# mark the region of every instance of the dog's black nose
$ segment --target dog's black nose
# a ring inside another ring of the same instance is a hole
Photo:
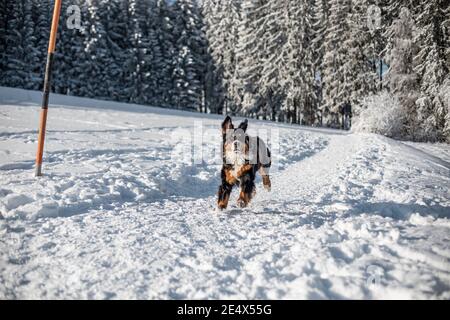
[[[234,144],[234,149],[237,150],[238,148],[238,142],[236,142],[238,141],[234,142],[233,146]]]

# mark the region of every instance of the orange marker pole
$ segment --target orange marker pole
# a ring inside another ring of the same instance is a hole
[[[43,98],[40,116],[40,122],[38,140],[38,147],[36,155],[36,167],[35,176],[42,176],[42,163],[44,146],[46,127],[48,107],[49,97],[50,91],[51,75],[53,60],[55,50],[57,31],[58,27],[61,8],[61,4],[62,0],[55,0],[49,43],[47,60],[46,64],[44,84],[43,93]]]

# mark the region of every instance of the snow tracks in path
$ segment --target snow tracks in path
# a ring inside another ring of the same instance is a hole
[[[185,129],[192,130],[194,117],[82,109],[52,109],[52,116],[58,117],[65,128],[49,128],[46,177],[37,181],[31,176],[35,133],[24,130],[22,119],[28,108],[12,106],[4,109],[11,127],[0,138],[0,203],[0,298],[133,298],[142,299],[165,298],[326,298],[441,298],[450,299],[450,183],[449,164],[436,148],[432,153],[374,135],[342,135],[332,131],[280,126],[280,152],[277,156],[283,170],[272,176],[273,190],[268,194],[257,182],[257,194],[250,207],[242,210],[236,207],[237,190],[233,193],[229,210],[219,212],[215,208],[220,166],[203,163],[197,166],[183,160],[185,144],[182,139]],[[76,124],[71,128],[70,121],[78,111],[95,125]],[[220,120],[205,120],[205,126],[216,129]]]
[[[401,143],[373,135],[331,135],[326,149],[292,165],[273,177],[273,191],[267,194],[259,184],[257,195],[249,208],[242,210],[234,206],[221,214],[203,209],[215,203],[215,198],[188,204],[192,211],[185,216],[187,242],[192,251],[187,257],[178,260],[180,267],[187,261],[188,268],[177,268],[176,278],[181,279],[174,289],[178,297],[249,298],[333,298],[383,299],[400,298],[435,298],[448,299],[450,295],[450,224],[449,167],[422,154],[413,152]],[[238,196],[235,192],[232,202]]]

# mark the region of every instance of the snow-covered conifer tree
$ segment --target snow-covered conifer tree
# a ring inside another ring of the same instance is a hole
[[[25,72],[26,76],[24,80],[24,88],[29,89],[38,89],[40,86],[40,80],[39,76],[40,66],[43,63],[38,59],[40,58],[36,43],[37,39],[35,29],[36,29],[35,20],[35,13],[38,9],[36,3],[32,1],[23,1],[23,18],[24,62]]]
[[[313,0],[313,3],[311,13],[311,21],[312,35],[311,44],[313,55],[313,60],[315,69],[315,73],[320,72],[322,62],[324,53],[324,40],[326,28],[327,18],[328,11],[327,13],[326,7],[327,1],[325,0]]]
[[[311,26],[312,30],[311,47],[314,71],[314,91],[316,99],[315,103],[316,107],[316,121],[318,125],[322,125],[322,71],[325,47],[324,43],[328,17],[328,0],[313,0],[311,7]]]
[[[173,67],[174,57],[176,56],[175,45],[174,20],[171,13],[172,9],[165,0],[156,0],[155,17],[156,18],[155,25],[157,23],[159,28],[158,41],[158,46],[161,50],[160,62],[153,66],[157,69],[160,93],[158,98],[159,104],[165,107],[173,107],[172,100],[175,94],[173,79]]]
[[[146,52],[146,60],[149,62],[145,69],[145,76],[146,89],[144,94],[146,103],[154,105],[163,105],[161,97],[163,96],[165,89],[165,81],[162,81],[163,73],[163,67],[165,63],[165,59],[163,54],[163,50],[160,39],[164,36],[160,26],[163,24],[164,14],[162,13],[157,1],[153,0],[147,1],[148,5],[146,9],[145,16],[146,21],[145,28],[146,42],[148,45]]]
[[[241,11],[240,22],[238,28],[238,39],[235,58],[235,67],[233,74],[236,81],[233,87],[238,89],[239,94],[227,108],[237,111],[236,103],[240,108],[241,113],[247,115],[259,116],[265,118],[272,115],[268,114],[266,108],[267,96],[263,97],[261,92],[266,91],[269,96],[271,94],[269,90],[261,81],[264,64],[266,54],[264,45],[267,41],[266,20],[270,6],[270,2],[265,0],[256,1],[244,0],[241,4]]]
[[[283,59],[278,67],[281,72],[281,77],[282,90],[285,97],[283,105],[289,112],[289,121],[297,123],[312,125],[314,123],[316,115],[316,95],[314,89],[314,56],[312,40],[314,36],[312,24],[312,8],[306,0],[296,2],[288,1],[287,10],[285,13],[286,18],[284,21],[285,41],[280,49]]]
[[[440,89],[449,73],[449,66],[446,60],[446,43],[443,26],[445,21],[445,10],[448,9],[448,2],[443,0],[428,0],[420,2],[417,18],[418,32],[415,39],[414,39],[420,49],[415,58],[415,69],[420,80],[420,98],[417,104],[418,109],[417,114],[420,125],[417,129],[417,139],[433,141],[443,139],[443,132],[447,111],[439,99],[438,94]]]
[[[413,18],[411,13],[407,8],[402,7],[398,18],[393,23],[388,30],[388,36],[392,42],[387,57],[389,68],[386,80],[389,88],[393,94],[397,95],[404,109],[407,110],[407,126],[405,129],[405,136],[415,139],[415,133],[418,126],[416,107],[416,101],[418,97],[417,88],[418,90],[418,78],[414,68],[414,63],[413,59],[418,50],[414,41],[414,37],[415,27]]]
[[[178,108],[201,111],[203,106],[203,92],[204,88],[202,84],[204,73],[205,42],[199,8],[195,0],[179,0],[173,5],[174,15],[175,48],[173,76],[176,96],[174,102],[175,106]]]
[[[339,126],[339,118],[338,114],[339,106],[349,97],[344,94],[343,87],[346,81],[344,72],[342,73],[342,67],[348,57],[348,53],[343,45],[345,39],[349,36],[348,29],[348,14],[350,7],[350,0],[330,0],[329,7],[330,5],[328,22],[324,42],[324,53],[322,71],[322,87],[323,97],[322,108],[323,124],[330,126]]]
[[[138,0],[129,0],[128,23],[128,40],[129,46],[126,50],[125,75],[125,83],[121,84],[125,87],[125,91],[131,102],[144,104],[148,102],[148,96],[151,96],[152,94],[146,81],[146,76],[151,65],[151,56],[147,53],[151,49],[147,38],[143,31],[146,29],[146,13],[148,8],[146,1]]]
[[[242,23],[240,19],[240,10],[241,4],[239,1],[227,0],[205,0],[203,3],[203,11],[205,19],[205,33],[208,46],[208,58],[209,62],[207,71],[208,81],[208,95],[212,101],[210,101],[210,109],[215,110],[212,112],[234,113],[238,112],[238,107],[239,101],[236,101],[238,89],[242,87],[242,82],[240,76],[236,71],[237,61],[236,57],[239,44],[239,29]]]
[[[5,71],[6,65],[6,55],[5,57],[6,49],[6,35],[8,18],[7,15],[7,2],[3,0],[0,4],[0,74],[3,75]],[[2,75],[2,77],[0,77],[0,86],[4,80]]]
[[[354,106],[358,104],[360,99],[370,94],[374,91],[377,77],[376,70],[373,66],[374,61],[376,61],[378,54],[376,54],[372,42],[367,22],[368,0],[351,0],[347,15],[347,22],[345,28],[345,37],[342,43],[342,51],[345,57],[339,71],[343,78],[342,88],[338,96],[339,103],[348,102]]]
[[[16,87],[24,87],[25,81],[27,77],[25,59],[24,22],[24,7],[22,1],[8,1],[6,4],[6,8],[7,24],[5,36],[6,49],[3,54],[6,61],[5,64],[5,70],[2,77],[5,85]]]

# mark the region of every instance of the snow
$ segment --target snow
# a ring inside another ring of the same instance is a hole
[[[203,141],[204,153],[220,145],[220,125],[222,117],[55,95],[51,96],[44,161],[44,178],[34,178],[34,157],[36,146],[40,93],[0,87],[0,299],[20,298],[57,299],[186,299],[244,298],[299,299],[450,299],[450,146],[442,144],[404,143],[373,134],[347,134],[340,131],[310,128],[250,120],[249,131],[254,134],[259,128],[279,132],[278,153],[273,153],[279,169],[272,176],[272,192],[266,192],[258,178],[256,196],[247,209],[237,208],[237,189],[232,195],[229,208],[223,212],[216,209],[216,193],[220,180],[219,173],[220,165],[206,160],[193,164],[188,136],[200,124],[218,136]]]

